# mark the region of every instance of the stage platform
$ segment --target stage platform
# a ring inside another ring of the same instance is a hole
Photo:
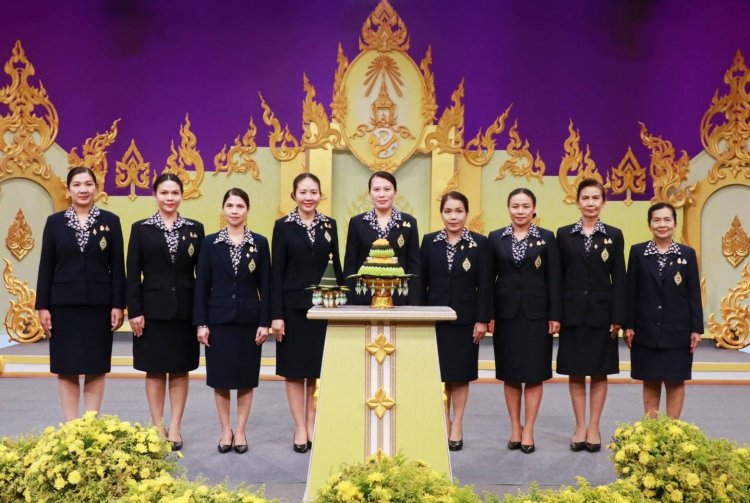
[[[704,339],[696,352],[693,367],[693,381],[715,383],[750,383],[750,353],[740,351],[717,348],[712,340]],[[33,344],[14,344],[0,348],[0,355],[5,358],[5,375],[17,377],[45,376],[49,375],[49,357],[48,342],[44,340]],[[142,377],[143,373],[132,368],[132,334],[119,331],[115,336],[112,363],[112,377]],[[491,337],[487,337],[481,342],[479,355],[480,381],[494,381],[494,363]],[[263,347],[261,370],[261,379],[270,380],[279,378],[275,375],[275,341],[270,337]],[[633,382],[630,378],[630,359],[629,350],[620,338],[620,374],[611,377],[612,381]],[[190,375],[197,380],[205,378],[205,359],[201,355],[201,366]],[[561,381],[566,377],[555,373],[552,382]],[[554,338],[553,371],[558,338]],[[0,335],[6,342],[8,336]]]

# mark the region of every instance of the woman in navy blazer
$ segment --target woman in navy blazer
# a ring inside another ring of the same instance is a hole
[[[653,240],[632,246],[629,255],[627,278],[628,309],[626,323],[625,339],[631,350],[631,378],[643,380],[643,399],[644,411],[653,417],[659,410],[662,382],[666,391],[666,412],[670,417],[679,418],[684,403],[685,391],[684,381],[691,378],[693,354],[700,342],[704,327],[698,266],[695,251],[691,248],[672,241],[677,220],[675,207],[667,203],[657,203],[648,209],[648,222],[653,235]]]
[[[436,326],[437,346],[442,380],[445,384],[447,399],[447,412],[446,416],[449,449],[455,451],[461,450],[463,446],[462,424],[469,391],[469,381],[478,379],[478,344],[485,335],[492,315],[492,258],[486,237],[470,231],[465,227],[468,215],[469,203],[465,195],[452,190],[441,197],[440,209],[445,229],[425,235],[421,247],[421,266],[422,304],[427,305],[449,306],[456,311],[457,319],[451,322],[438,322]]]
[[[158,211],[148,219],[137,221],[132,225],[127,258],[128,312],[129,322],[134,335],[133,344],[134,368],[146,372],[145,385],[152,421],[170,441],[174,450],[182,448],[181,423],[189,389],[188,372],[197,368],[199,363],[199,347],[192,322],[195,273],[198,255],[204,236],[203,224],[184,218],[178,211],[182,199],[183,183],[174,173],[163,173],[155,179],[153,189]],[[169,389],[171,411],[168,430],[164,423],[164,408],[167,385]]]
[[[320,180],[312,173],[301,173],[294,178],[291,197],[296,203],[295,209],[275,222],[272,241],[272,282],[271,303],[272,329],[276,342],[277,374],[286,378],[286,388],[290,411],[295,425],[293,448],[295,452],[303,453],[307,451],[313,437],[315,418],[314,397],[315,381],[320,375],[327,323],[321,320],[307,320],[306,313],[312,306],[312,292],[307,287],[319,283],[331,258],[337,280],[341,285],[342,279],[336,221],[318,212],[317,207],[321,199]]]
[[[561,313],[560,272],[559,254],[553,233],[532,223],[535,214],[536,198],[528,188],[517,188],[510,193],[507,201],[512,224],[489,233],[489,241],[493,252],[496,279],[494,289],[494,312],[495,326],[493,342],[497,378],[504,381],[504,392],[512,428],[508,448],[512,450],[519,449],[528,454],[535,451],[534,427],[542,399],[543,381],[551,378],[552,336],[560,330]],[[521,403],[523,397],[525,405],[525,423],[521,423]]]
[[[352,217],[349,222],[344,263],[344,277],[355,274],[368,256],[374,241],[380,238],[388,239],[400,264],[407,274],[419,275],[420,269],[419,236],[416,219],[410,215],[399,211],[394,205],[397,192],[397,183],[395,177],[387,172],[379,171],[372,174],[368,182],[368,190],[374,207],[367,212]],[[420,294],[420,278],[416,276],[409,279],[409,291],[407,297],[397,296],[393,299],[396,305],[418,305]],[[355,279],[346,279],[346,285],[349,289],[349,304],[370,305],[371,297],[369,292],[362,295],[355,293]]]
[[[56,213],[48,217],[44,230],[38,276],[36,306],[42,326],[50,340],[50,371],[58,375],[58,389],[65,421],[76,418],[79,414],[80,392],[80,375],[84,373],[84,410],[100,411],[105,385],[105,374],[111,370],[112,332],[122,325],[125,302],[125,279],[123,243],[120,221],[115,214],[99,209],[94,203],[98,188],[93,171],[85,167],[76,167],[68,170],[67,185],[72,204],[66,211]]]
[[[577,204],[582,215],[577,223],[559,228],[557,232],[557,240],[561,256],[563,295],[563,314],[557,358],[557,373],[569,375],[569,390],[576,423],[575,432],[570,443],[571,450],[595,452],[601,449],[600,420],[607,393],[607,375],[619,373],[618,333],[625,319],[626,303],[626,285],[623,235],[619,229],[605,224],[599,218],[606,201],[605,187],[597,179],[587,178],[580,182],[577,189]],[[589,422],[586,424],[586,376],[591,376]]]
[[[233,449],[241,454],[247,451],[246,427],[252,402],[253,390],[258,385],[262,345],[268,337],[270,322],[270,257],[267,239],[249,230],[245,225],[249,207],[249,196],[242,189],[232,187],[223,197],[223,213],[228,225],[217,233],[207,236],[203,243],[198,263],[193,320],[197,328],[197,340],[206,347],[207,385],[214,388],[215,400],[221,427],[221,436],[218,447],[219,452],[226,453]],[[236,429],[230,428],[230,389],[237,389],[237,418]]]

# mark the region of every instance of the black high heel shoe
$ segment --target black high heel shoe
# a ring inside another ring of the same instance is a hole
[[[183,445],[182,435],[180,433],[180,440],[178,441],[173,441],[169,440],[170,444],[171,444],[171,448],[173,452],[179,451],[182,449]]]
[[[311,442],[301,443],[303,444],[298,444],[294,442],[294,435],[293,438],[293,448],[294,452],[300,453],[304,453],[307,452],[311,445]]]
[[[223,454],[228,452],[231,451],[234,443],[234,433],[232,430],[232,434],[230,444],[221,444],[221,440],[219,441],[218,448],[218,452]]]
[[[448,440],[448,446],[450,451],[458,451],[462,450],[463,446],[463,439],[461,439],[456,441]]]
[[[529,444],[531,445],[524,444],[520,444],[520,448],[523,453],[526,454],[530,454],[534,452],[535,452],[535,444]]]
[[[570,447],[571,451],[575,452],[579,452],[585,449],[586,447],[586,443],[585,441],[577,442],[572,438],[570,442]]]
[[[246,435],[242,435],[245,437],[245,443],[243,444],[234,444],[233,449],[236,453],[241,454],[245,454],[248,450],[248,445]]]

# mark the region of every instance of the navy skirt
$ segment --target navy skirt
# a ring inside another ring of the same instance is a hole
[[[442,382],[468,382],[478,379],[478,358],[479,346],[473,342],[473,331],[474,325],[465,325],[442,322],[437,322],[436,327],[437,345],[441,377]]]
[[[255,345],[256,325],[234,324],[216,324],[209,326],[209,345],[205,349],[207,379],[205,384],[216,389],[244,389],[258,387],[262,345]]]
[[[281,343],[276,343],[276,357],[277,361],[276,374],[290,379],[319,378],[320,374],[327,327],[327,322],[323,320],[307,320],[307,309],[288,309],[284,311],[285,333]]]
[[[50,372],[64,375],[110,373],[113,338],[111,327],[111,306],[63,306],[51,308],[52,324],[52,335],[49,342],[50,360]]]
[[[691,372],[693,357],[689,347],[665,349],[660,349],[643,346],[633,342],[631,349],[631,378],[646,381],[682,381],[691,379]]]
[[[547,333],[548,329],[548,319],[531,320],[520,314],[516,318],[508,320],[496,320],[496,332],[493,336],[493,345],[497,379],[510,382],[537,383],[551,378],[552,347],[553,341],[551,335]]]
[[[147,319],[142,337],[134,337],[133,346],[134,368],[141,371],[156,373],[182,373],[195,370],[199,364],[200,345],[197,340],[195,328],[190,320],[174,320],[164,321]]]

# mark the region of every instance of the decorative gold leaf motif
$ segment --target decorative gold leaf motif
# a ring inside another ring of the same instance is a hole
[[[479,214],[475,217],[470,220],[467,227],[470,231],[482,234],[484,234],[485,227],[483,220],[483,211],[480,210]]]
[[[750,292],[750,275],[746,264],[743,268],[741,278],[737,286],[730,289],[728,294],[720,300],[720,310],[723,323],[719,323],[712,312],[709,318],[708,327],[714,334],[713,338],[717,343],[717,347],[733,349],[742,349],[750,344],[750,307],[741,304],[747,297]]]
[[[76,153],[76,146],[71,150],[68,156],[68,162],[70,167],[84,166],[89,168],[94,172],[100,192],[95,196],[95,202],[100,200],[107,202],[108,196],[104,189],[104,185],[108,168],[106,156],[106,149],[113,144],[117,137],[118,132],[117,125],[121,119],[116,119],[113,123],[109,131],[102,133],[97,132],[95,136],[86,140],[82,148],[83,159]]]
[[[681,188],[682,182],[688,178],[690,159],[686,151],[682,150],[679,159],[675,160],[675,150],[671,142],[664,140],[660,137],[649,134],[646,125],[640,122],[640,136],[643,143],[651,152],[650,174],[652,179],[654,196],[651,200],[651,203],[666,202],[677,208],[681,208],[687,203],[692,204],[692,192],[696,189],[697,184]]]
[[[736,268],[750,252],[750,239],[742,227],[739,217],[735,215],[730,228],[722,238],[722,254],[732,266]]]
[[[440,201],[445,194],[452,191],[457,191],[460,187],[460,174],[461,170],[459,164],[455,162],[453,174],[444,188],[441,192],[436,199],[436,201]]]
[[[617,168],[613,167],[607,175],[607,186],[609,186],[613,194],[617,195],[626,193],[625,206],[630,206],[633,201],[631,197],[631,193],[640,194],[644,194],[646,189],[645,180],[646,173],[645,168],[641,167],[630,146]]]
[[[239,134],[235,139],[233,145],[227,153],[227,145],[225,144],[222,149],[214,158],[215,169],[214,176],[221,172],[225,172],[229,175],[236,173],[244,174],[249,172],[255,180],[261,181],[259,167],[251,155],[257,150],[255,139],[257,133],[257,129],[251,116],[249,123],[249,127],[247,131],[243,136],[241,142]]]
[[[370,15],[365,21],[362,30],[359,42],[359,47],[361,51],[372,49],[384,52],[394,50],[406,52],[409,48],[409,41],[406,27],[402,20],[387,0],[381,0]]]
[[[11,296],[15,296],[17,300],[10,300],[10,306],[5,317],[5,326],[10,339],[20,342],[35,342],[45,337],[43,329],[35,313],[34,306],[36,298],[36,292],[29,288],[27,282],[19,280],[13,276],[13,269],[8,259],[3,259],[5,266],[3,274],[4,284]]]
[[[34,239],[32,234],[32,230],[26,220],[22,209],[19,209],[16,214],[14,222],[10,225],[6,239],[6,247],[17,260],[21,261],[34,246]]]
[[[273,128],[269,135],[269,147],[273,156],[278,160],[282,161],[289,161],[294,159],[301,150],[298,140],[291,134],[287,124],[282,131],[279,121],[261,94],[259,93],[262,108],[264,109],[263,118],[265,124]]]
[[[177,175],[183,183],[183,199],[191,199],[200,197],[202,194],[200,188],[204,175],[204,164],[201,156],[199,152],[196,148],[197,144],[197,138],[190,128],[191,124],[187,113],[184,124],[180,126],[179,131],[181,142],[179,150],[175,150],[174,141],[171,142],[171,153],[166,162],[166,166],[162,173],[172,173]],[[185,166],[192,166],[194,169],[194,176],[192,179]]]
[[[375,358],[378,364],[382,364],[387,356],[389,356],[397,350],[394,345],[387,341],[383,333],[381,332],[374,341],[366,346],[366,351]]]
[[[594,162],[591,158],[589,145],[586,145],[586,151],[583,155],[580,148],[580,131],[574,128],[573,120],[570,120],[568,129],[569,135],[564,144],[564,150],[565,154],[561,162],[559,173],[560,184],[565,194],[563,201],[568,204],[572,204],[576,202],[576,194],[578,185],[584,178],[593,178],[604,184],[604,182],[600,174],[596,171]],[[576,176],[572,183],[569,180],[569,174],[577,172]]]
[[[487,130],[482,136],[482,129],[479,130],[475,138],[469,141],[466,145],[463,154],[466,160],[473,165],[480,167],[486,164],[493,157],[495,146],[495,141],[494,136],[501,133],[505,127],[505,122],[510,112],[512,104],[487,128]]]
[[[43,156],[44,152],[53,144],[58,132],[59,120],[56,110],[52,104],[43,85],[40,80],[37,88],[28,82],[35,73],[35,69],[26,56],[20,41],[16,41],[10,59],[4,64],[4,71],[11,79],[11,83],[0,89],[0,102],[8,108],[8,115],[0,115],[0,150],[4,155],[0,160],[0,180],[9,175],[30,171],[30,175],[46,181],[51,178],[50,168]],[[43,116],[37,115],[37,111],[43,111]]]
[[[464,82],[462,78],[459,84],[458,88],[452,93],[451,98],[453,105],[445,109],[439,119],[435,131],[426,135],[424,143],[425,147],[419,150],[425,153],[428,153],[437,147],[439,153],[457,153],[461,151],[464,145],[463,137],[464,129],[464,107],[462,101],[464,94]]]
[[[347,113],[346,90],[344,83],[344,76],[348,67],[349,62],[343,51],[341,43],[339,43],[337,57],[337,69],[334,76],[334,81],[332,101],[330,105],[332,118],[339,123],[344,122]]]
[[[374,411],[378,418],[382,419],[386,411],[392,409],[396,404],[395,400],[388,396],[383,388],[379,386],[374,396],[368,399],[365,403],[370,410]]]
[[[306,93],[305,99],[303,103],[303,124],[304,132],[302,138],[302,149],[307,149],[322,148],[328,145],[338,146],[341,141],[341,134],[338,130],[331,128],[328,116],[323,106],[315,101],[316,92],[314,87],[310,83],[306,75],[307,74],[303,74],[303,86]]]
[[[724,82],[729,88],[729,94],[719,97],[717,89],[712,100],[711,105],[704,115],[701,122],[701,139],[705,150],[717,160],[708,174],[708,182],[713,184],[726,176],[726,170],[730,171],[735,178],[744,169],[745,178],[750,178],[750,171],[746,168],[750,167],[750,149],[746,141],[750,135],[750,96],[747,91],[750,84],[750,75],[742,54],[738,48],[731,67],[724,74]],[[717,124],[716,119],[724,121]]]
[[[532,177],[536,178],[543,184],[543,177],[546,167],[537,149],[536,160],[529,150],[529,144],[528,140],[522,141],[518,133],[518,120],[516,119],[509,132],[509,141],[506,150],[510,158],[505,161],[499,170],[496,180],[500,180],[504,178],[506,173],[510,172],[512,176],[518,177],[523,176],[528,182]]]
[[[437,108],[435,91],[434,76],[431,70],[432,56],[431,46],[428,46],[426,54],[419,66],[423,76],[425,84],[425,93],[422,99],[421,108],[421,112],[424,119],[424,124],[429,125],[433,123],[436,117]]]
[[[133,201],[137,198],[136,187],[146,189],[149,187],[150,173],[150,163],[145,162],[140,152],[137,147],[134,139],[131,139],[129,147],[122,157],[121,161],[116,162],[116,174],[115,183],[117,188],[123,188],[130,187],[129,199]]]

